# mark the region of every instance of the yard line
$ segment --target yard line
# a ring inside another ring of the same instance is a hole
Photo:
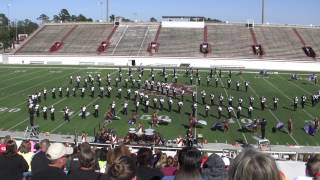
[[[50,133],[53,133],[54,132],[68,122],[65,121],[50,131]],[[97,98],[93,100],[88,104],[86,106],[88,107],[98,100],[99,99],[100,99],[98,96]],[[81,110],[78,111],[71,116],[70,118],[72,118],[79,114]]]
[[[28,82],[35,79],[42,78],[41,76],[36,76],[33,78],[28,78],[28,80],[23,80],[13,84],[11,84],[8,86],[1,88],[0,89],[1,90],[9,88],[20,84],[26,82]]]
[[[272,115],[277,121],[277,122],[281,122],[275,114],[269,109],[269,111]],[[288,132],[288,134],[291,138],[296,144],[297,145],[299,145],[298,141],[290,134]]]
[[[26,118],[26,119],[9,128],[8,131],[15,128],[16,127],[28,120],[30,119],[28,118]],[[67,99],[65,98],[62,99],[51,105],[55,105],[60,103],[65,100]]]
[[[112,54],[110,55],[114,55],[114,54],[120,42],[125,35],[128,29],[128,25],[127,24],[126,28],[119,39],[116,45],[113,50]]]
[[[0,98],[0,100],[1,100],[5,99],[14,95],[19,94],[27,90],[38,86],[45,83],[61,78],[65,76],[69,76],[69,75],[74,73],[78,71],[81,71],[79,70],[75,71],[74,71],[70,73],[66,74],[65,74],[61,77],[59,76],[58,78],[54,78],[46,81],[43,81],[34,85],[19,91],[5,96],[6,97]]]
[[[249,86],[249,88],[250,88],[257,98],[259,98],[259,96],[253,87]],[[269,109],[269,111],[274,118],[279,122],[280,122],[279,118]],[[298,145],[299,145],[298,141],[292,136],[293,135],[288,134],[294,142]],[[240,78],[244,81],[245,81],[243,77],[241,75]]]
[[[20,76],[14,76],[14,77],[7,79],[6,78],[3,82],[2,80],[1,83],[12,80],[13,79],[20,78]],[[42,71],[33,71],[35,72],[31,72],[30,74],[23,74],[25,75],[29,76],[29,75],[40,72]],[[2,76],[1,79],[3,78]],[[11,72],[10,74],[12,74]]]
[[[244,133],[243,132],[241,133],[244,138],[245,141],[247,145],[248,143],[248,142],[246,137]],[[239,124],[239,120],[236,118],[237,123],[240,129],[242,128],[240,122]],[[229,96],[225,88],[224,88],[223,88],[225,92],[225,93],[227,96],[228,98]],[[224,87],[224,83],[223,82],[220,77],[220,82],[222,85]],[[235,118],[236,116],[236,114],[234,110],[233,111]]]
[[[292,99],[290,98],[278,88],[273,85],[272,83],[267,80],[265,80],[265,81],[277,90],[287,98],[287,99],[292,101]],[[303,108],[303,112],[310,117],[314,118],[311,114],[304,109]]]
[[[294,83],[291,81],[288,82],[290,83],[299,89],[310,95],[312,95],[312,93],[304,89],[297,85],[295,84],[297,83]],[[286,80],[284,78],[279,75],[278,75],[280,78]]]

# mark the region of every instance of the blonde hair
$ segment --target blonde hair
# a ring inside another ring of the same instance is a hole
[[[274,159],[268,155],[257,151],[253,149],[248,149],[246,150],[245,150],[237,156],[233,163],[230,167],[229,172],[229,180],[255,180],[259,179],[270,180],[281,180],[280,173],[277,167]]]

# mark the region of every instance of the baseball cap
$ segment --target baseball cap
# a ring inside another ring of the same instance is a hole
[[[67,147],[61,143],[54,143],[50,145],[46,154],[48,159],[51,160],[55,160],[60,158],[66,155],[71,155],[73,152],[73,148],[69,147]]]

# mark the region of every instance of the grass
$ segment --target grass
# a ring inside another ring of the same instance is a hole
[[[200,70],[201,81],[201,85],[192,87],[194,91],[197,89],[199,106],[197,115],[199,119],[207,121],[208,125],[201,128],[197,128],[197,133],[201,133],[210,142],[230,143],[241,142],[246,142],[255,144],[261,133],[242,132],[240,128],[247,117],[248,97],[252,95],[255,99],[254,106],[253,118],[266,118],[268,122],[266,133],[268,139],[274,144],[319,145],[319,133],[314,136],[307,135],[303,129],[305,122],[319,116],[319,104],[312,108],[309,99],[307,105],[303,110],[299,104],[298,111],[293,111],[292,102],[293,97],[305,95],[309,98],[311,94],[315,93],[320,89],[320,85],[316,85],[307,80],[308,73],[300,74],[299,80],[293,81],[289,80],[291,73],[270,73],[268,77],[262,77],[256,72],[244,72],[240,74],[236,71],[232,71],[232,85],[230,89],[227,88],[228,71],[222,73],[222,77],[219,82],[219,86],[216,87],[213,79],[208,87],[206,83],[206,78],[208,74],[209,70]],[[34,92],[38,92],[44,88],[48,89],[48,100],[40,104],[50,106],[54,104],[56,111],[56,121],[43,120],[42,116],[35,118],[35,122],[39,125],[42,132],[70,134],[83,131],[93,135],[93,129],[103,125],[103,114],[109,108],[112,101],[116,101],[116,110],[121,119],[108,124],[107,127],[115,129],[120,136],[124,136],[128,131],[129,126],[127,121],[131,115],[134,108],[133,101],[129,101],[129,116],[123,116],[120,112],[124,103],[126,94],[126,89],[122,87],[122,98],[115,97],[117,88],[113,88],[111,98],[106,97],[100,98],[97,96],[99,87],[96,87],[95,97],[90,97],[88,90],[85,97],[81,98],[78,91],[77,97],[58,97],[52,100],[50,92],[51,88],[66,87],[73,88],[69,83],[69,77],[78,75],[84,77],[90,74],[94,75],[100,73],[102,77],[104,87],[106,83],[106,74],[110,72],[112,79],[112,86],[114,86],[114,80],[118,75],[118,69],[87,68],[82,66],[18,66],[0,65],[0,128],[3,130],[16,130],[23,131],[29,123],[29,118],[27,106],[27,97]],[[200,92],[203,90],[207,91],[206,102],[209,103],[211,93],[215,94],[215,104],[218,104],[217,98],[221,93],[225,98],[224,104],[227,104],[226,99],[227,95],[231,95],[234,97],[233,106],[237,105],[237,99],[241,96],[244,100],[243,104],[244,106],[240,120],[236,119],[233,114],[232,120],[235,122],[230,124],[230,130],[226,133],[219,131],[212,131],[211,127],[213,123],[226,119],[227,115],[226,108],[223,106],[223,118],[218,121],[217,114],[217,106],[211,106],[209,113],[209,117],[204,117],[204,108],[201,101],[201,97]],[[167,116],[173,121],[168,125],[161,125],[155,129],[168,139],[173,139],[179,135],[185,135],[191,110],[192,98],[186,95],[183,109],[181,113],[176,112],[176,104],[178,100],[174,100],[173,111],[167,112],[167,104],[165,101],[165,109],[158,112],[158,115]],[[293,121],[293,134],[291,136],[284,132],[278,131],[272,134],[272,129],[279,120],[285,123],[290,117]],[[71,117],[71,122],[67,123],[63,122],[63,116],[62,109],[67,105],[74,113]],[[183,85],[190,85],[189,78],[185,76],[184,69],[178,72],[178,84]],[[87,105],[87,109],[91,114],[83,121],[79,115],[81,105]],[[267,109],[264,111],[260,111],[259,96],[267,96]],[[96,102],[100,105],[100,115],[98,119],[93,117],[93,106]],[[278,111],[273,111],[273,106],[272,97],[276,95],[279,99]],[[150,78],[150,70],[146,68],[142,81]],[[161,70],[156,71],[156,81],[162,81]],[[241,81],[241,91],[236,91],[235,86],[235,81]],[[249,90],[246,93],[243,85],[245,80],[250,82]],[[140,105],[139,112],[140,117],[144,115],[143,106]],[[150,126],[149,121],[143,120],[138,120],[148,127]],[[168,80],[172,81],[172,70],[166,70],[169,74]],[[155,110],[150,107],[147,115],[151,115]],[[127,75],[127,71],[123,68],[124,80]],[[138,79],[138,73],[134,72],[134,78]],[[151,107],[153,97],[149,96]],[[133,95],[133,89],[129,83]]]

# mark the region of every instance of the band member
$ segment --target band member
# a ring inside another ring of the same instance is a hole
[[[293,119],[289,118],[288,123],[288,132],[291,136],[292,135],[293,125],[292,120]]]
[[[301,104],[303,110],[306,103],[307,98],[304,94],[301,98]]]
[[[53,104],[50,109],[50,118],[53,122],[55,119],[55,112],[54,114],[55,111],[55,107],[54,109]]]
[[[40,105],[38,104],[36,104],[34,108],[34,110],[36,114],[37,117],[41,116],[40,115]]]
[[[69,111],[70,111],[68,107],[67,106],[63,109],[64,113],[64,120],[70,122]]]
[[[135,112],[137,113],[139,108],[140,102],[138,101],[136,101],[135,106]]]
[[[210,94],[210,103],[212,107],[214,104],[214,99],[215,95],[214,94]]]
[[[66,89],[66,97],[69,97],[70,95],[70,91],[68,86]]]
[[[232,114],[233,108],[234,107],[230,106],[228,107],[227,108],[228,114],[228,118],[231,119],[232,118]]]
[[[148,99],[145,101],[145,113],[148,113],[149,105],[150,103]],[[169,105],[169,107],[170,107],[170,106]]]
[[[81,88],[81,97],[83,98],[85,94],[85,87]]]
[[[93,85],[91,88],[91,97],[94,97],[95,89]]]
[[[219,80],[216,76],[215,81],[215,85],[217,89],[218,85]]]
[[[123,115],[127,115],[128,113],[128,103],[129,102],[125,101],[123,107],[123,112],[122,110],[123,114]]]
[[[75,98],[76,94],[76,88],[74,87],[72,89],[73,95]]]
[[[191,126],[187,131],[186,134],[186,139],[187,145],[188,147],[192,147],[193,145],[194,137]]]
[[[265,132],[267,123],[266,119],[263,118],[261,122],[260,121],[261,133],[261,138],[264,139],[265,139]]]
[[[237,109],[237,118],[240,119],[242,107],[240,106],[238,106]]]
[[[210,106],[209,105],[205,105],[205,116],[208,117],[209,115]]]
[[[222,111],[222,107],[220,106],[219,105],[217,111],[218,109],[218,119],[221,119]]]
[[[236,88],[238,92],[240,89],[240,82],[238,80],[236,83]]]
[[[180,113],[183,106],[183,102],[181,101],[179,101],[177,105],[178,105],[178,113]]]
[[[29,118],[30,126],[34,126],[34,115],[35,111],[33,106],[32,103],[29,107]]]
[[[62,91],[62,87],[59,87],[58,89],[59,93],[59,97],[62,97],[63,95]]]
[[[168,101],[168,111],[171,112],[172,108],[173,101],[171,97],[170,97]]]
[[[43,90],[43,95],[45,101],[47,98],[47,89],[45,87]]]
[[[251,95],[249,98],[249,105],[253,107],[254,99],[253,95],[252,97]]]
[[[48,112],[47,111],[48,109],[46,105],[45,104],[42,108],[43,115],[43,119],[46,120],[47,120],[47,114]]]
[[[228,132],[229,128],[229,122],[226,118],[223,123],[223,125],[224,133]]]
[[[113,116],[117,115],[116,114],[116,110],[115,109],[116,105],[114,100],[111,105],[111,111]]]
[[[274,110],[277,110],[278,104],[278,100],[280,100],[276,97],[273,97],[273,102]]]
[[[207,76],[207,86],[210,86],[210,76]]]
[[[207,103],[205,101],[206,93],[204,89],[202,92],[201,90],[202,105],[203,103],[203,105]]]
[[[245,81],[245,89],[246,93],[248,90],[249,82],[247,81]]]
[[[261,110],[263,111],[265,108],[266,99],[263,95],[261,98]]]
[[[197,123],[197,119],[195,118],[196,117],[191,115],[189,118],[189,127],[194,128],[195,127]]]
[[[184,101],[184,95],[185,91],[183,89],[181,92],[181,101]]]
[[[230,89],[231,85],[231,79],[228,79],[227,82],[228,89]]]
[[[252,117],[253,107],[250,105],[248,108],[248,117],[251,118]]]
[[[99,104],[95,104],[94,107],[94,117],[96,117],[96,119],[99,115]]]
[[[195,117],[197,108],[197,103],[194,103],[192,106],[192,116]]]
[[[297,110],[298,100],[299,102],[298,97],[295,97],[294,100],[293,104],[294,108],[294,112],[295,111]]]
[[[55,99],[56,97],[55,90],[57,89],[53,88],[52,88],[51,92],[52,94],[52,98]]]
[[[156,112],[155,111],[152,115],[152,127],[158,126],[159,120],[158,122],[158,117]]]
[[[159,101],[160,103],[160,111],[162,111],[163,110],[164,98],[162,97],[161,96]]]

